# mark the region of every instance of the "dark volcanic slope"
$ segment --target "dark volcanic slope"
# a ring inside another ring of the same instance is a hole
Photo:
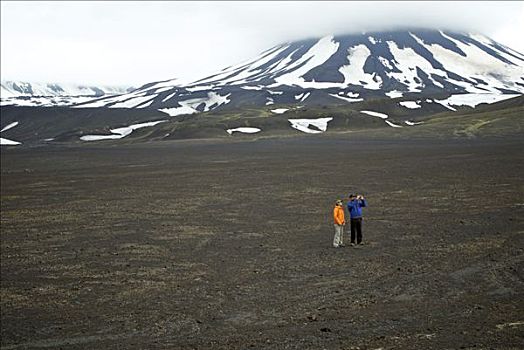
[[[193,115],[170,117],[160,111],[147,109],[85,108],[70,108],[2,107],[1,112],[0,128],[6,128],[13,123],[19,124],[1,133],[1,137],[22,142],[21,147],[62,143],[87,143],[80,138],[87,134],[104,135],[111,134],[111,130],[120,127],[154,121],[164,121],[159,124],[134,131],[123,139],[95,141],[96,145],[114,145],[139,142],[166,141],[177,139],[218,138],[230,139],[241,138],[253,140],[260,138],[304,135],[304,133],[292,128],[288,119],[334,118],[328,123],[326,135],[334,133],[346,133],[350,134],[364,132],[368,136],[374,133],[386,137],[396,137],[413,138],[430,136],[443,138],[487,135],[503,137],[514,135],[521,135],[524,128],[524,95],[488,105],[482,104],[473,109],[465,106],[456,111],[451,111],[436,103],[421,103],[423,108],[411,109],[401,106],[402,99],[383,99],[353,103],[349,106],[339,105],[295,109],[291,108],[285,114],[274,114],[270,107],[261,109],[247,108],[230,111],[214,111]],[[226,130],[239,127],[256,127],[261,129],[261,133],[244,135],[238,134],[229,135]],[[363,109],[387,114],[389,122],[403,127],[394,129],[382,119],[362,113]],[[421,123],[414,125],[407,125],[411,121]]]
[[[524,263],[522,184],[524,166],[523,139],[462,141],[358,141],[326,135],[322,137],[211,144],[186,142],[110,147],[1,149],[1,349],[41,348],[96,349],[351,349],[444,349],[518,349],[523,345]],[[331,206],[334,199],[351,191],[367,194],[370,206],[365,212],[365,248],[331,249]]]
[[[24,144],[45,144],[51,141],[58,142],[63,142],[67,141],[78,142],[81,136],[87,133],[104,134],[111,134],[110,129],[146,121],[161,120],[166,118],[165,114],[156,110],[117,109],[93,108],[43,107],[26,107],[4,106],[0,109],[1,126],[5,127],[14,122],[18,122],[17,126],[1,133],[2,137],[18,140]]]

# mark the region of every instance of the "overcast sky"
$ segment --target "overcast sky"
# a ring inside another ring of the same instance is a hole
[[[291,40],[334,34],[387,29],[408,25],[422,27],[480,32],[524,54],[524,1],[504,2],[499,1],[433,2],[421,1],[389,2],[311,1],[275,2],[236,1],[230,2],[130,2],[86,1],[28,2],[1,1],[1,80],[16,80],[138,86],[148,82],[178,78],[185,80],[200,78],[230,65],[243,61],[274,45]]]

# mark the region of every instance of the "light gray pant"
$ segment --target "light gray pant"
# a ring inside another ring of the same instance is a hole
[[[338,247],[338,246],[343,244],[343,237],[344,225],[342,225],[334,224],[335,232],[334,238],[333,241],[333,247]]]

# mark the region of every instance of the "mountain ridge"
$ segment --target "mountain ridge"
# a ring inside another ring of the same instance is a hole
[[[38,106],[42,106],[47,107],[59,105],[71,105],[92,100],[104,96],[119,95],[131,92],[135,89],[131,87],[87,84],[57,83],[33,82],[14,80],[2,80],[0,84],[0,89],[1,105]]]
[[[116,86],[89,84],[54,83],[40,82],[33,82],[17,80],[2,80],[0,84],[2,89],[2,97],[36,96],[44,97],[55,96],[93,96],[97,97],[110,94],[113,95],[131,92],[134,88],[122,86]]]

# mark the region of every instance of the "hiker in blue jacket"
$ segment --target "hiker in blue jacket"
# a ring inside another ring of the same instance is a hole
[[[349,199],[347,206],[350,216],[351,246],[355,246],[355,233],[356,235],[356,244],[361,246],[362,242],[362,208],[367,206],[367,202],[364,197],[365,196],[360,195],[350,194]]]

